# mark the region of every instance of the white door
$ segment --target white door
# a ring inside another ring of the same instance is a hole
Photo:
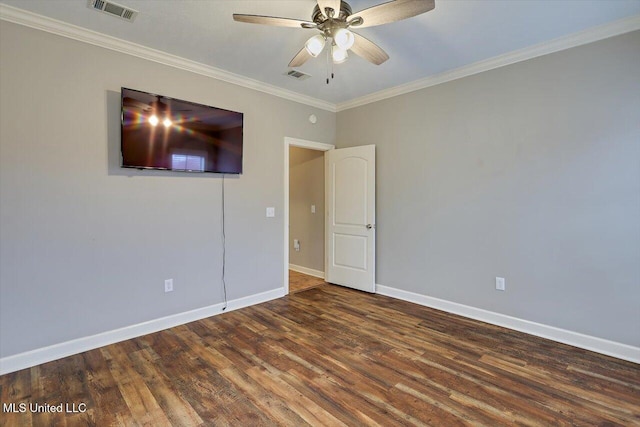
[[[325,155],[325,186],[327,215],[326,220],[326,239],[325,280],[330,283],[341,285],[368,292],[375,292],[375,145],[370,145],[326,151]]]

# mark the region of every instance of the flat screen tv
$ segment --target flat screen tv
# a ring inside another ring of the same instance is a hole
[[[227,110],[130,89],[122,88],[121,95],[121,142],[122,168],[157,169],[176,171],[236,174],[242,173],[243,146],[243,114]]]

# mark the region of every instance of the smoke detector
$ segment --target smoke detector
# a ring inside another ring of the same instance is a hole
[[[130,22],[134,21],[134,20],[138,13],[139,12],[130,8],[110,1],[102,0],[89,0],[88,7],[95,10],[103,12],[122,19]]]

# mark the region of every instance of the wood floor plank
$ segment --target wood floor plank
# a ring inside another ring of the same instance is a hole
[[[232,383],[248,397],[256,407],[260,409],[267,417],[273,420],[285,420],[292,425],[301,426],[307,423],[288,405],[287,401],[276,396],[265,388],[246,373],[233,367],[229,367],[221,371],[221,375],[225,377],[228,381]],[[272,424],[277,425],[275,421]]]
[[[32,425],[32,415],[31,411],[21,412],[20,404],[29,405],[32,391],[30,375],[31,373],[29,369],[18,371],[1,377],[0,404],[13,404],[15,409],[7,412],[3,410],[0,420],[0,426],[28,426]]]
[[[94,421],[99,420],[101,425],[114,426],[126,424],[131,426],[136,424],[126,403],[120,392],[117,382],[110,372],[107,361],[102,354],[101,349],[96,349],[81,354],[84,358],[87,371],[86,377],[88,393],[84,397],[84,403],[87,403],[88,412]]]
[[[326,284],[322,284],[279,299],[111,345],[13,373],[0,376],[0,403],[87,403],[86,413],[8,412],[0,413],[0,426],[134,426],[138,425],[229,426],[470,426],[576,426],[640,426],[640,365],[406,302]]]
[[[291,270],[289,270],[289,293],[292,294],[304,291],[324,284],[324,280],[316,277],[311,276]]]
[[[433,388],[445,391],[450,398],[459,402],[463,401],[469,406],[475,407],[480,411],[486,411],[496,415],[497,419],[503,422],[509,419],[519,422],[524,425],[556,425],[558,420],[555,414],[549,413],[542,408],[537,407],[529,402],[521,404],[519,399],[514,399],[512,393],[497,388],[491,384],[465,374],[464,369],[454,371],[428,365],[421,363],[410,355],[404,355],[394,352],[393,354],[382,356],[382,362],[389,364],[402,372],[413,381],[428,384]],[[537,423],[528,423],[526,419],[537,420]]]
[[[67,425],[71,426],[78,425],[90,426],[94,423],[87,412],[78,410],[79,406],[84,403],[83,399],[88,393],[88,389],[86,377],[87,372],[83,357],[80,353],[69,357],[70,361],[65,367],[57,372],[58,385],[60,396],[60,402],[65,413],[63,418]]]
[[[108,361],[109,370],[117,384],[121,394],[136,422],[142,425],[169,426],[171,425],[166,415],[142,378],[133,367],[133,363],[130,358],[124,346],[114,345],[110,345],[101,349],[104,356]]]
[[[510,363],[491,354],[482,357],[481,361],[486,363],[489,360],[492,365],[502,370],[516,375],[520,378],[524,378],[542,387],[554,390],[557,400],[562,399],[570,399],[572,403],[583,410],[594,410],[607,421],[620,423],[632,416],[633,416],[634,410],[638,411],[638,405],[629,403],[630,407],[606,394],[589,392],[586,387],[577,387],[565,381],[562,381],[560,377],[549,373],[542,369],[530,369]]]
[[[459,395],[465,395],[480,401],[484,404],[508,413],[513,412],[527,416],[530,420],[535,420],[543,425],[562,425],[562,414],[552,410],[537,402],[546,398],[545,394],[537,394],[529,387],[523,387],[521,383],[510,382],[488,371],[472,361],[468,363],[458,358],[452,361],[437,354],[431,353],[420,357],[411,357],[413,368],[406,368],[408,372],[413,374],[412,369],[421,374],[433,378],[441,377],[439,382],[452,388],[453,393]]]
[[[67,360],[65,364],[61,366],[54,362],[51,362],[40,365],[39,375],[43,389],[47,390],[49,398],[45,401],[33,398],[33,389],[30,394],[32,398],[27,402],[31,405],[52,405],[56,406],[63,402],[63,398],[60,386],[60,384],[65,378],[66,374],[74,363],[74,359],[72,355]],[[32,412],[33,425],[53,425],[62,427],[67,426],[67,418],[60,412],[40,411]]]
[[[199,426],[203,424],[203,421],[191,406],[180,394],[163,371],[162,365],[146,350],[141,350],[131,354],[130,358],[136,370],[142,377],[145,383],[166,415],[172,426],[179,425]]]
[[[262,384],[270,392],[278,396],[289,404],[292,409],[311,426],[347,426],[333,415],[325,410],[315,401],[301,393],[285,381],[278,375],[274,375],[262,367],[256,366],[249,369],[247,374],[256,381]]]

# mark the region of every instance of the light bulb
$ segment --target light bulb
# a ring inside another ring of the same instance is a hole
[[[351,48],[354,44],[355,38],[352,32],[344,28],[341,28],[335,32],[333,38],[336,45],[343,50],[347,50]]]
[[[163,122],[163,125],[168,128],[169,127],[172,125],[172,121],[168,118],[165,118]]]
[[[332,49],[332,55],[333,61],[335,64],[339,64],[344,62],[348,59],[348,55],[347,51],[333,44]]]
[[[319,34],[312,37],[305,43],[305,47],[308,52],[311,56],[316,57],[321,53],[325,45],[325,37]]]
[[[159,122],[159,120],[157,116],[155,115],[151,115],[148,120],[149,122],[152,126],[156,126]]]

